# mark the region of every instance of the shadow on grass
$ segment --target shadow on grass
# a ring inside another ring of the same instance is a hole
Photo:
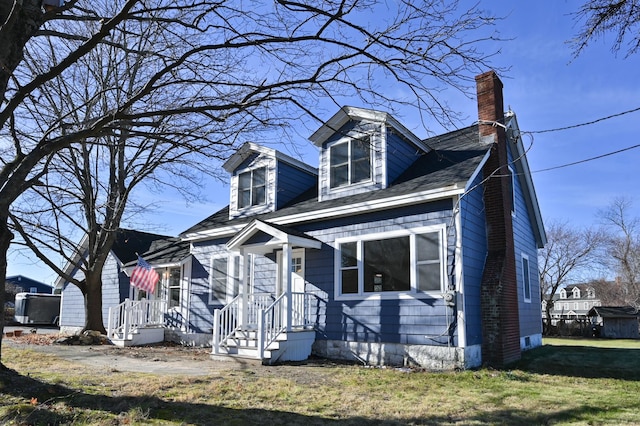
[[[197,425],[223,424],[229,425],[276,424],[299,425],[393,425],[408,424],[437,425],[453,423],[527,425],[589,418],[600,411],[606,411],[606,407],[584,406],[568,410],[559,407],[557,411],[543,414],[515,409],[484,411],[479,407],[456,416],[438,415],[422,418],[404,418],[400,420],[384,420],[353,416],[337,419],[266,409],[238,409],[198,403],[168,401],[154,396],[134,397],[120,396],[114,397],[102,394],[88,394],[61,385],[46,383],[20,374],[13,370],[0,370],[0,394],[23,398],[25,402],[17,405],[2,418],[0,422],[15,424],[52,425],[94,422],[101,424],[139,423],[152,422],[160,423],[167,422]],[[140,413],[138,418],[127,417],[132,412]],[[37,405],[29,404],[30,398],[37,398]],[[65,402],[62,408],[60,402]]]
[[[636,349],[612,348],[604,348],[589,346],[566,346],[546,345],[523,353],[521,361],[509,366],[511,369],[515,368],[534,373],[589,378],[607,378],[636,381],[640,379],[640,351]]]

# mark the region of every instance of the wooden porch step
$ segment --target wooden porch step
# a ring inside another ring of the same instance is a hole
[[[267,347],[261,362],[270,364],[279,360],[299,361],[307,358],[311,351],[311,346],[315,338],[315,331],[311,329],[301,329],[283,333],[282,337]],[[225,358],[237,358],[258,359],[257,338],[247,339],[247,332],[240,332],[241,338],[234,340],[230,339],[223,345],[219,348],[219,353],[211,355],[212,359]]]

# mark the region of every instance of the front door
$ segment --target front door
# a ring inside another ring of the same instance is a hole
[[[303,293],[305,290],[305,257],[304,259],[305,249],[294,249],[292,252],[291,262],[292,282],[292,293]],[[281,251],[277,253],[277,263],[278,267],[276,297],[280,296],[285,290],[284,282],[282,274],[282,253]]]

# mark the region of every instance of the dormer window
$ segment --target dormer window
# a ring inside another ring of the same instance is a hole
[[[575,287],[572,292],[573,292],[573,298],[580,298],[580,290],[576,287]]]
[[[335,188],[371,180],[371,156],[370,137],[368,136],[362,138],[341,142],[330,147],[330,187]]]
[[[560,299],[566,299],[567,297],[566,291],[565,289],[561,289],[560,294]]]
[[[266,202],[266,167],[262,167],[257,169],[252,170],[239,174],[238,179],[238,209],[251,206],[262,205]]]

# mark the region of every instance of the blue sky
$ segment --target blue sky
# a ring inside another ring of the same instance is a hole
[[[480,7],[506,18],[497,24],[502,38],[511,39],[500,44],[501,53],[493,59],[496,66],[510,69],[503,75],[505,107],[510,107],[516,114],[522,132],[534,132],[567,127],[593,121],[640,107],[640,53],[625,59],[624,52],[616,55],[609,50],[614,38],[612,34],[592,44],[577,58],[573,59],[570,46],[566,43],[578,30],[570,15],[581,2],[547,0],[532,2],[481,1]],[[640,111],[563,131],[535,133],[525,136],[525,144],[531,144],[528,158],[543,216],[547,220],[565,220],[578,227],[598,226],[597,212],[619,196],[629,197],[633,202],[632,215],[640,217],[640,200],[638,196],[640,148],[567,167],[561,166],[631,147],[640,143]],[[148,213],[144,220],[158,225],[154,232],[176,235],[228,203],[228,186],[214,181],[206,190],[206,202],[188,205],[180,198],[167,193],[150,195],[159,209]],[[9,257],[8,275],[21,274],[52,285],[55,275],[36,261],[15,254]],[[462,122],[471,125],[476,118],[476,100],[444,93],[463,117],[469,117]],[[427,137],[428,131],[408,112],[398,119],[420,137]],[[317,165],[317,152],[308,141],[302,140],[298,143],[303,147],[303,160],[312,165]]]

